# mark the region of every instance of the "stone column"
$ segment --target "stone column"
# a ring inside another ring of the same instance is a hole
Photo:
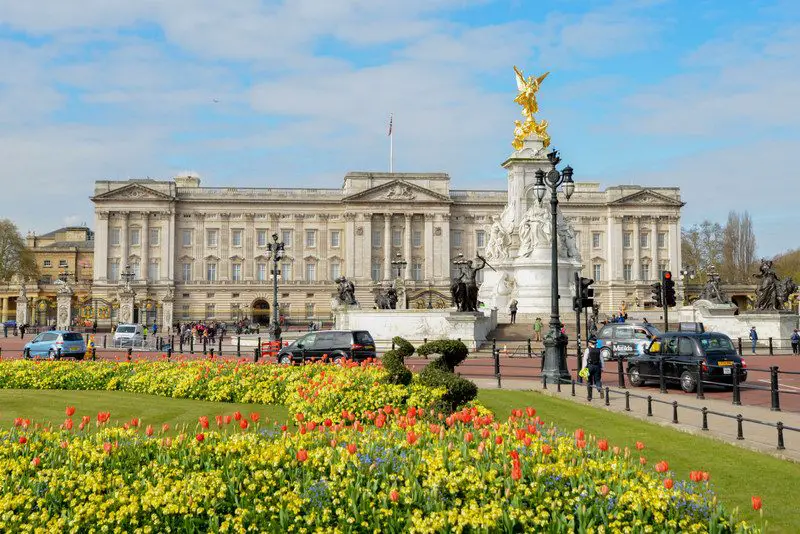
[[[451,272],[450,225],[451,214],[447,213],[440,215],[440,235],[439,271],[441,280],[449,284]]]
[[[128,224],[129,212],[122,212],[119,214],[121,219],[120,242],[120,274],[125,270],[129,263],[128,238]]]
[[[434,231],[433,228],[434,215],[430,213],[425,213],[424,216],[424,269],[424,276],[427,281],[433,281],[434,277],[434,258],[435,258],[433,246]]]
[[[358,235],[360,242],[357,248],[359,256],[356,259],[356,266],[357,272],[356,276],[360,278],[363,283],[371,280],[372,247],[371,238],[371,214],[367,213],[365,214],[359,214],[356,224],[357,227],[356,232]]]
[[[94,257],[93,276],[94,280],[107,281],[109,240],[108,237],[108,229],[109,211],[96,211],[95,216],[95,226]]]
[[[171,259],[173,255],[171,250],[173,246],[172,222],[174,219],[174,213],[172,211],[165,213],[158,215],[160,233],[159,253],[160,259],[159,279],[164,281],[173,280],[172,267],[172,263]]]
[[[345,221],[345,231],[342,237],[345,263],[342,275],[348,278],[355,277],[356,236],[355,223],[355,214],[351,213],[345,213],[343,217]]]
[[[16,305],[16,319],[17,325],[30,324],[30,320],[28,308],[28,298],[24,294],[20,294],[17,298]]]
[[[404,280],[410,280],[412,257],[411,251],[412,249],[412,214],[405,214],[405,221],[403,241],[404,243],[404,260],[407,262],[404,275]]]
[[[169,290],[162,303],[162,328],[164,335],[169,335],[172,331],[172,327],[174,320],[174,296],[172,290]]]
[[[393,279],[392,267],[391,264],[392,257],[391,250],[392,252],[391,241],[391,223],[392,213],[384,213],[384,230],[383,234],[384,250],[383,280],[388,281]]]
[[[306,281],[305,262],[304,258],[305,254],[304,247],[305,243],[304,226],[304,214],[294,214],[294,243],[291,245],[294,252],[295,264],[295,268],[294,279]]]
[[[622,217],[609,214],[607,227],[608,237],[608,249],[607,260],[609,268],[609,281],[619,281],[622,277],[622,267],[623,263],[622,246]]]
[[[143,212],[141,215],[142,219],[141,226],[141,235],[140,239],[141,249],[142,279],[150,283],[149,276],[149,212]]]
[[[669,262],[669,270],[673,271],[677,271],[681,268],[680,247],[680,236],[679,217],[669,217],[669,254],[668,258]],[[679,273],[673,272],[674,279],[680,283]]]
[[[257,248],[256,230],[254,221],[255,217],[255,213],[248,213],[244,215],[245,224],[244,237],[244,244],[243,251],[251,251],[249,253],[245,252],[244,254],[246,258],[243,262],[243,280],[248,281],[255,279],[255,257],[261,253]],[[269,232],[268,237],[269,240]]]
[[[651,255],[651,280],[658,280],[660,275],[658,271],[659,260],[658,239],[658,221],[657,217],[651,217],[650,221],[651,227],[650,247]]]
[[[118,320],[118,324],[129,324],[133,321],[134,309],[134,300],[136,295],[132,288],[126,284],[118,293],[120,302]]]
[[[56,327],[60,330],[70,330],[71,309],[73,292],[69,285],[65,284],[58,290],[57,297],[57,322]]]
[[[317,270],[317,280],[321,281],[325,281],[329,280],[330,271],[328,257],[329,238],[328,231],[328,220],[329,216],[326,214],[318,214],[317,218],[319,222],[317,226],[316,237],[317,255],[319,259]]]
[[[9,305],[8,297],[2,297],[2,310],[0,313],[0,322],[6,322],[8,319],[8,303]]]
[[[205,280],[206,276],[205,269],[205,259],[206,255],[205,250],[206,237],[205,218],[205,213],[194,213],[194,225],[193,232],[195,237],[194,242],[194,247],[195,251],[194,256],[194,273],[193,280]]]
[[[633,218],[633,237],[632,235],[633,243],[634,257],[633,261],[634,263],[633,267],[634,271],[632,279],[637,281],[642,280],[641,273],[641,258],[640,235],[640,219],[638,216]]]
[[[230,241],[231,237],[230,232],[230,213],[222,213],[220,216],[221,220],[219,240],[220,260],[218,268],[219,268],[219,280],[224,281],[230,280],[231,265],[230,258]]]

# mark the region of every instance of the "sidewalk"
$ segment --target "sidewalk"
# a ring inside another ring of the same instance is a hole
[[[737,420],[708,413],[708,431],[702,430],[702,414],[700,410],[704,407],[711,412],[717,412],[736,417],[739,413],[746,419],[752,419],[774,424],[781,422],[786,426],[800,428],[800,414],[788,412],[774,412],[769,409],[756,406],[736,406],[727,401],[682,396],[678,399],[675,395],[661,394],[657,388],[637,388],[630,390],[630,412],[625,410],[625,390],[615,387],[610,382],[609,406],[593,391],[592,401],[587,401],[587,388],[576,383],[576,396],[572,396],[571,384],[562,384],[560,394],[555,384],[549,384],[545,391],[540,380],[502,379],[502,389],[533,391],[585,405],[618,413],[678,430],[712,438],[755,451],[767,453],[777,457],[800,462],[800,432],[784,430],[784,450],[777,450],[777,431],[776,427],[743,421],[742,426],[744,440],[737,439]],[[483,389],[497,389],[497,381],[493,378],[470,379]],[[647,417],[647,399],[632,396],[652,396],[652,417]],[[673,423],[673,401],[678,401],[678,423]]]

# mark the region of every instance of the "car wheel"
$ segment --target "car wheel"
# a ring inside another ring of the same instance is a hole
[[[285,354],[284,354],[279,357],[279,363],[282,364],[291,364],[291,360],[289,356]]]
[[[638,367],[634,366],[628,369],[628,376],[630,384],[635,387],[639,387],[643,385],[645,381],[641,376]]]
[[[601,349],[600,354],[601,358],[603,358],[603,360],[607,361],[611,360],[612,356],[612,353],[610,349],[611,348],[605,347]]]
[[[56,354],[54,350],[53,349],[49,349],[48,354],[48,359],[53,360],[57,359],[56,358]]]
[[[687,393],[691,393],[695,391],[697,386],[697,382],[693,374],[689,371],[685,371],[681,374],[680,381],[681,389]]]
[[[333,360],[333,364],[338,365],[342,365],[344,358],[340,355],[336,355],[338,356],[334,356]]]

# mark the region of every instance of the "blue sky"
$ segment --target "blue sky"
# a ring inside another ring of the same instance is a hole
[[[46,232],[60,225],[93,221],[91,197],[94,180],[140,177],[168,178],[183,170],[194,169],[208,186],[338,187],[350,170],[388,170],[387,117],[395,113],[395,171],[449,172],[454,188],[506,188],[506,177],[499,165],[512,150],[513,121],[519,117],[512,66],[519,65],[528,75],[551,71],[539,95],[541,117],[548,119],[555,146],[575,169],[575,178],[603,183],[680,186],[685,201],[684,226],[709,218],[724,223],[729,210],[749,210],[754,220],[759,254],[769,255],[800,246],[800,184],[794,156],[800,139],[800,1],[676,1],[642,0],[537,2],[530,0],[313,0],[220,2],[209,0],[138,1],[94,0],[21,2],[0,0],[0,182],[0,216],[13,219],[22,231]]]

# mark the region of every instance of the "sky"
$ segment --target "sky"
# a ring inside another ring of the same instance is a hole
[[[533,0],[121,0],[0,0],[0,217],[13,219],[21,231],[47,232],[61,226],[93,221],[92,191],[95,180],[168,179],[187,169],[199,173],[205,186],[274,187],[340,187],[347,171],[388,171],[387,115],[394,113],[394,171],[399,172],[448,172],[454,189],[506,189],[506,175],[500,164],[512,152],[513,122],[519,118],[513,65],[532,75],[550,71],[538,95],[540,118],[548,119],[554,146],[575,170],[574,178],[608,185],[680,186],[685,205],[682,222],[685,227],[707,219],[724,224],[729,210],[750,211],[761,256],[800,246],[800,178],[794,157],[800,146],[800,7],[797,0],[564,0],[545,2]]]

